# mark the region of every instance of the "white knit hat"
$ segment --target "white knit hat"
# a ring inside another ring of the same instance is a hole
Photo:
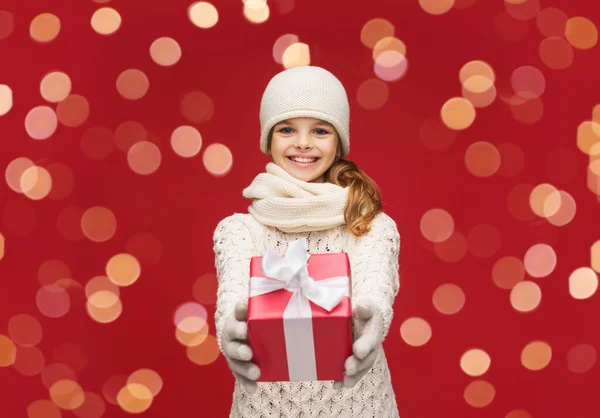
[[[350,150],[349,141],[349,104],[346,92],[341,82],[330,72],[320,67],[314,66],[296,66],[276,74],[269,82],[263,94],[260,110],[261,133],[260,146],[262,152],[268,154],[267,146],[269,133],[272,127],[283,120],[298,117],[314,117],[330,123],[334,126],[339,136],[342,147],[341,158],[347,156]]]

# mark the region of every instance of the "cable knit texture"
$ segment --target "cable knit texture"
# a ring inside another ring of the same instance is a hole
[[[316,183],[306,182],[295,178],[275,163],[271,162],[266,165],[266,172],[258,174],[250,185],[243,190],[243,196],[253,201],[248,210],[258,221],[266,225],[273,226],[285,232],[299,232],[323,230],[344,224],[344,208],[348,195],[349,187],[342,187],[332,183]]]
[[[236,213],[220,221],[215,229],[213,237],[217,277],[219,282],[217,305],[215,314],[216,334],[219,346],[223,353],[222,334],[226,318],[231,314],[237,301],[248,297],[250,257],[264,255],[267,249],[274,249],[281,255],[285,254],[288,242],[301,238],[307,238],[310,253],[348,252],[352,276],[352,305],[362,301],[374,303],[382,309],[383,318],[382,339],[387,335],[393,315],[392,305],[399,289],[398,262],[400,238],[395,221],[382,211],[373,220],[370,233],[358,238],[348,232],[345,224],[319,231],[285,232],[272,226],[262,224],[251,214]],[[258,382],[256,392],[250,396],[236,380],[230,417],[355,417],[388,418],[399,417],[389,370],[384,350],[380,349],[374,366],[354,388],[334,391],[332,381],[298,382]]]

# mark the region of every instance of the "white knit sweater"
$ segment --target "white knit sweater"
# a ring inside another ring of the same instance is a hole
[[[279,254],[286,254],[287,242],[303,237],[307,238],[310,253],[348,252],[352,277],[352,304],[370,299],[382,308],[384,321],[382,338],[387,335],[393,315],[392,305],[399,289],[398,262],[400,238],[395,221],[381,211],[374,219],[370,233],[359,238],[354,237],[343,225],[325,230],[299,233],[285,233],[275,228],[259,223],[249,214],[236,213],[219,222],[213,236],[216,270],[219,283],[215,318],[217,339],[222,353],[222,333],[227,316],[232,312],[237,301],[248,297],[249,261],[252,256],[261,256],[269,249],[276,249]],[[385,353],[381,348],[373,367],[354,388],[334,391],[332,381],[298,382],[258,382],[256,392],[250,396],[236,380],[230,417],[345,417],[393,418],[399,416]]]

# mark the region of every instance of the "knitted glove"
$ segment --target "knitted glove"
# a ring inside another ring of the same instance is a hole
[[[345,361],[345,372],[343,381],[335,381],[333,387],[337,390],[344,388],[353,388],[371,368],[375,362],[379,350],[382,344],[382,338],[383,318],[380,310],[375,304],[358,302],[353,311],[353,316],[356,320],[356,337],[353,347],[353,354]]]
[[[253,353],[247,341],[247,300],[240,300],[236,305],[234,311],[226,321],[223,332],[224,348],[224,355],[231,370],[236,378],[249,394],[256,392],[256,381],[260,376],[260,370],[256,364],[249,361],[253,358]]]

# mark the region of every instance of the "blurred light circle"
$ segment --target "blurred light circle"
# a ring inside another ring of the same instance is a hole
[[[404,55],[399,52],[391,50],[387,50],[379,54],[375,60],[374,65],[374,73],[381,79],[388,82],[399,80],[401,78],[405,75],[407,68],[407,61]]]
[[[531,281],[521,281],[512,288],[510,295],[510,301],[513,308],[518,311],[523,312],[528,312],[532,311],[538,307],[541,301],[542,296],[540,287],[535,283]]]
[[[587,267],[581,267],[572,272],[569,278],[569,292],[573,298],[581,300],[589,298],[595,294],[598,288],[598,277],[595,271]]]
[[[542,341],[533,341],[524,347],[521,353],[521,362],[524,367],[530,370],[535,371],[542,370],[550,363],[552,356],[552,349],[548,344]]]
[[[483,380],[477,380],[468,384],[465,389],[463,395],[465,400],[469,405],[473,407],[480,408],[485,407],[491,403],[495,397],[496,392],[494,386],[488,382]]]
[[[441,117],[445,125],[451,129],[458,130],[463,130],[469,127],[474,122],[476,113],[473,105],[467,100],[461,97],[454,97],[445,102],[441,109]]]
[[[136,100],[140,99],[146,95],[149,89],[149,80],[145,73],[137,69],[129,69],[122,72],[118,77],[116,83],[116,88],[120,95],[126,99],[132,100]]]
[[[283,65],[283,55],[286,49],[291,45],[299,42],[299,37],[295,34],[284,34],[279,37],[274,43],[272,52],[274,60],[279,64]]]
[[[85,123],[89,116],[90,112],[89,102],[82,95],[73,94],[58,103],[56,112],[59,122],[68,127],[78,127]]]
[[[530,276],[537,278],[545,277],[551,274],[556,267],[557,259],[556,253],[550,245],[541,243],[543,244],[536,244],[530,247],[527,251],[524,258],[524,265],[527,272]]]
[[[31,22],[29,29],[29,33],[32,39],[38,42],[45,43],[52,41],[58,36],[61,28],[61,22],[58,17],[51,13],[40,13]]]
[[[394,25],[386,19],[382,18],[373,18],[363,25],[360,35],[360,40],[363,45],[369,49],[373,49],[379,41],[384,38],[393,37],[395,33]]]
[[[430,14],[435,15],[440,15],[446,13],[451,9],[454,4],[455,0],[419,0],[419,4],[424,11]]]
[[[400,333],[403,340],[409,345],[417,347],[426,344],[431,339],[432,335],[431,327],[427,321],[418,317],[413,317],[405,320],[400,327]]]
[[[283,66],[287,69],[298,66],[310,65],[311,60],[310,49],[306,43],[298,42],[292,44],[286,48],[283,54],[282,58]]]
[[[59,380],[52,385],[49,390],[52,401],[60,408],[66,410],[72,410],[81,406],[85,400],[85,396],[83,390],[79,384],[72,380],[68,380]]]
[[[27,418],[61,418],[62,415],[59,408],[50,400],[41,399],[33,402],[28,405],[27,410]]]
[[[460,363],[461,368],[467,375],[472,376],[480,376],[486,373],[490,366],[491,362],[490,357],[488,353],[481,349],[470,349],[463,354],[461,358]]]
[[[437,287],[433,294],[433,303],[435,308],[442,314],[451,315],[455,314],[461,310],[465,303],[465,295],[462,289],[458,285],[447,283],[448,284],[443,284]]]
[[[184,125],[175,129],[171,135],[171,145],[175,153],[181,157],[188,158],[195,156],[199,153],[202,146],[202,138],[200,133],[195,127]]]
[[[362,82],[358,88],[356,97],[359,104],[364,110],[375,110],[379,109],[385,105],[389,98],[389,88],[385,82],[375,78],[371,78]]]
[[[567,19],[565,31],[565,36],[567,40],[573,47],[584,50],[593,48],[598,42],[598,30],[592,21],[584,17],[578,16]]]
[[[150,55],[154,62],[162,66],[171,66],[177,63],[181,58],[182,53],[181,48],[177,41],[169,37],[162,37],[155,40],[150,47]]]
[[[161,164],[162,156],[160,149],[153,143],[149,141],[140,141],[130,146],[127,156],[127,160],[130,168],[136,173],[142,175],[148,175],[157,171]]]
[[[553,36],[552,37],[548,37],[542,40],[539,46],[538,51],[540,57],[543,63],[550,69],[559,70],[566,69],[572,65],[574,58],[574,52],[572,47],[563,37]]]
[[[152,393],[149,388],[141,384],[135,383],[128,383],[118,391],[117,399],[119,406],[126,412],[133,414],[141,413],[149,409],[153,401]]]
[[[219,143],[214,143],[205,148],[202,158],[204,167],[208,172],[214,176],[219,177],[226,175],[231,170],[233,162],[233,157],[231,152],[227,146]]]
[[[68,75],[59,71],[54,71],[45,75],[41,82],[40,89],[41,94],[44,99],[50,102],[57,103],[67,98],[71,91],[72,85],[71,81]]]
[[[6,367],[10,366],[14,364],[16,358],[17,348],[13,341],[8,337],[0,333],[0,367]]]
[[[59,318],[67,314],[70,309],[71,304],[69,295],[64,288],[54,284],[44,286],[39,289],[36,295],[36,303],[40,312],[46,316],[52,318]]]
[[[57,128],[58,124],[57,116],[54,110],[47,106],[37,106],[28,112],[25,119],[25,127],[28,134],[31,138],[38,140],[46,139],[53,135]]]
[[[92,27],[98,34],[105,35],[109,35],[114,33],[120,28],[122,21],[120,14],[115,9],[108,7],[103,7],[96,10],[93,14],[90,22]]]
[[[136,258],[129,254],[125,253],[119,253],[110,258],[106,266],[106,275],[112,282],[122,287],[129,286],[139,279],[141,272],[141,268],[139,263]]]
[[[43,333],[42,327],[39,321],[34,316],[27,314],[15,314],[8,321],[8,334],[13,341],[21,346],[30,347],[38,345],[41,342]]]
[[[188,359],[194,363],[198,365],[203,366],[208,365],[214,362],[219,357],[220,353],[219,347],[216,338],[212,335],[208,335],[206,339],[202,344],[193,346],[187,347],[186,352]]]
[[[188,7],[188,16],[193,24],[200,28],[207,29],[212,27],[216,25],[219,19],[218,12],[214,5],[208,2],[196,2],[192,4]]]
[[[127,384],[139,384],[147,387],[150,391],[153,397],[155,397],[159,394],[162,389],[163,385],[163,381],[159,374],[155,371],[151,369],[143,368],[145,369],[139,369],[132,373],[127,380]]]

